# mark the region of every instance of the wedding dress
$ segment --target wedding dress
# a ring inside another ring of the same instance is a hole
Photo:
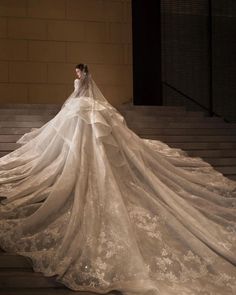
[[[188,156],[183,150],[172,148],[161,141],[141,138],[129,129],[124,118],[105,98],[89,74],[86,89],[78,78],[74,82],[74,90],[55,117],[40,128],[24,134],[18,141],[21,145],[18,149],[0,158],[0,247],[7,252],[12,252],[31,258],[34,271],[42,272],[44,276],[56,276],[55,280],[74,290],[101,293],[117,290],[126,295],[139,294],[151,295],[224,294],[236,294],[236,182],[225,177],[201,158]]]

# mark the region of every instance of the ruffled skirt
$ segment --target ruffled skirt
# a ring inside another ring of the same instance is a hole
[[[56,276],[56,280],[73,290],[105,293],[111,290],[120,290],[124,295],[141,294],[151,295],[194,294],[236,294],[236,182],[225,177],[200,158],[189,157],[184,151],[170,147],[161,141],[141,138],[128,128],[123,116],[115,109],[107,107],[87,97],[70,99],[56,116],[40,128],[23,135],[18,141],[22,146],[0,159],[0,195],[2,199],[0,207],[0,247],[8,252],[12,252],[31,258],[34,271],[41,272],[46,276]]]

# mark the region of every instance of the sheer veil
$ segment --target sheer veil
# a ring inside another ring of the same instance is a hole
[[[79,79],[75,79],[74,84],[74,90],[70,95],[65,101],[61,109],[65,107],[65,105],[73,99],[78,99],[82,97],[88,97],[93,99],[93,107],[95,107],[97,103],[101,104],[107,107],[116,111],[117,111],[108,101],[104,96],[100,90],[96,83],[92,77],[91,73],[85,74],[87,73],[82,72],[82,76],[80,80]]]

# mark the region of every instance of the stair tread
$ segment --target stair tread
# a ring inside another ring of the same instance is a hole
[[[96,295],[99,293],[95,293],[86,291],[74,291],[66,287],[57,287],[55,288],[19,288],[6,288],[8,289],[1,288],[0,293],[0,295],[48,295],[77,295],[75,294],[82,295]],[[123,295],[119,292],[114,290],[108,293],[105,294],[107,295]]]
[[[45,108],[53,108],[57,109],[61,107],[61,104],[57,104],[39,103],[0,103],[0,107],[1,109],[4,108],[27,108],[31,109],[36,108],[40,108],[44,109]]]

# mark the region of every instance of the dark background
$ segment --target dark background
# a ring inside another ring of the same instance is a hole
[[[133,48],[134,80],[134,104],[179,105],[186,105],[189,110],[201,110],[224,117],[228,121],[236,121],[236,13],[236,0],[157,0],[133,0],[132,4],[133,18]]]

